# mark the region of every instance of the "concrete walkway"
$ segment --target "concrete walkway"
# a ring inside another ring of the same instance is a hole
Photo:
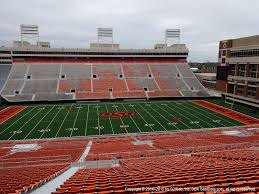
[[[43,185],[29,193],[34,194],[52,194],[50,193],[56,191],[56,187],[57,188],[62,184],[68,179],[75,174],[79,167],[73,167],[75,166],[71,167],[63,173],[59,175],[50,181]],[[77,162],[83,162],[86,157],[88,154],[90,150],[92,145],[92,141],[89,141],[83,153]]]

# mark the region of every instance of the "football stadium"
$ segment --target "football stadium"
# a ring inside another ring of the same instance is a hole
[[[90,49],[68,48],[52,48],[48,42],[38,42],[34,45],[23,39],[25,35],[39,35],[37,25],[21,25],[21,41],[15,41],[12,47],[0,47],[0,56],[0,190],[0,194],[41,193],[63,194],[154,193],[256,193],[259,189],[259,116],[256,103],[244,103],[234,100],[234,95],[215,95],[201,84],[189,67],[188,60],[189,51],[186,45],[179,42],[170,45],[160,43],[149,49],[120,49],[120,44],[102,42],[101,38],[113,38],[113,28],[98,28],[98,43],[90,43]],[[181,30],[167,29],[166,38],[179,38]]]

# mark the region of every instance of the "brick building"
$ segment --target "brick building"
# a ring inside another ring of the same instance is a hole
[[[223,40],[219,42],[219,50],[218,57],[219,65],[217,74],[217,78],[216,89],[227,93],[232,95],[234,94],[235,98],[245,101],[256,102],[254,101],[259,101],[259,35],[255,35],[257,36],[253,36],[235,39]]]

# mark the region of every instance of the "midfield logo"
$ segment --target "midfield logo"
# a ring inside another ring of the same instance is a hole
[[[124,116],[135,116],[139,113],[135,112],[103,112],[105,113],[100,113],[98,116],[102,118],[120,118]]]

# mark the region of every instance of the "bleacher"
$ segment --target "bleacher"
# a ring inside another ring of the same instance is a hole
[[[62,173],[70,166],[71,162],[77,161],[81,155],[88,141],[84,139],[78,140],[67,140],[43,141],[11,142],[0,142],[0,149],[0,193],[21,193],[28,192],[33,189],[34,189],[57,176]],[[32,148],[30,149],[30,145]]]
[[[0,65],[0,92],[3,87],[8,76],[11,69],[11,65]]]
[[[95,161],[119,160],[119,165],[108,167],[89,167],[80,169],[56,189],[52,194],[79,193],[143,193],[147,194],[156,193],[187,193],[212,194],[216,192],[212,189],[220,189],[215,193],[247,193],[254,194],[259,190],[258,157],[258,132],[249,132],[248,126],[241,128],[230,128],[225,131],[239,131],[246,135],[242,136],[228,135],[224,134],[222,130],[198,131],[177,133],[137,135],[133,137],[108,137],[93,139],[93,144],[89,154],[86,158],[86,162]],[[150,191],[127,191],[127,189],[144,188],[160,188],[160,192]],[[204,191],[169,191],[171,187],[182,189],[200,188]],[[237,188],[235,192],[228,191],[228,188]],[[151,145],[146,142],[152,142]],[[245,188],[249,190],[241,190]]]
[[[187,63],[178,64],[166,63],[145,63],[92,63],[72,64],[68,63],[60,64],[51,63],[17,64],[13,65],[8,79],[1,93],[2,96],[9,101],[46,101],[82,99],[138,98],[176,97],[184,96],[185,97],[195,97],[208,96],[205,89],[194,76]]]

